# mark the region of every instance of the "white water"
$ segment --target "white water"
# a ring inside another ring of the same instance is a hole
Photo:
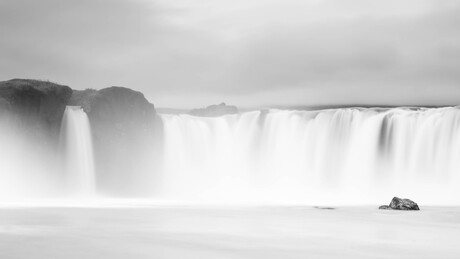
[[[143,197],[143,202],[232,203],[255,203],[335,205],[346,204],[385,204],[394,196],[408,197],[424,205],[460,205],[460,109],[456,107],[433,109],[339,109],[316,111],[292,111],[284,110],[256,111],[213,118],[197,117],[186,115],[160,115],[164,126],[163,144],[153,143],[158,147],[163,146],[161,170],[152,170],[150,179],[153,197]],[[18,130],[5,120],[0,127],[0,142],[5,148],[0,148],[0,200],[9,202],[21,198],[63,197],[67,193],[86,204],[90,198],[96,201],[96,177],[90,126],[86,113],[79,107],[67,107],[63,119],[61,133],[64,159],[57,160],[52,150],[38,148],[40,139],[22,137]],[[64,162],[65,170],[58,170],[58,161]],[[108,171],[98,177],[113,177]]]
[[[61,132],[61,139],[64,143],[65,151],[65,162],[68,190],[71,195],[80,198],[88,198],[94,195],[96,190],[95,181],[95,171],[93,151],[91,132],[90,124],[87,115],[80,106],[67,106],[63,118]]]
[[[258,111],[213,118],[196,117],[188,115],[161,115],[164,126],[164,166],[162,174],[162,197],[168,199],[195,201],[226,202],[256,202],[334,204],[347,204],[380,203],[388,201],[394,196],[405,196],[424,204],[460,204],[460,110],[454,106],[450,108],[420,109],[397,108],[393,109],[340,109],[317,111],[301,111],[271,110],[267,113]]]
[[[159,206],[161,207],[103,208],[36,208],[16,209],[0,208],[0,258],[28,259],[33,258],[98,259],[104,258],[117,259],[172,259],[207,258],[230,259],[296,259],[313,258],[390,259],[413,258],[422,259],[431,258],[454,259],[460,258],[458,235],[460,228],[460,208],[424,207],[422,211],[417,212],[377,210],[375,206],[369,207],[341,207],[335,210],[322,210],[306,207],[207,207]]]

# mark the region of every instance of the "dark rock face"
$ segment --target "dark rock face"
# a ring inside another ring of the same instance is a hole
[[[419,210],[418,204],[409,199],[403,199],[396,197],[394,197],[391,202],[390,205],[383,205],[379,207],[379,209],[392,210]]]
[[[16,79],[0,82],[0,133],[7,132],[15,136],[29,152],[27,156],[39,161],[48,172],[50,167],[62,161],[57,157],[61,154],[59,145],[61,125],[66,105],[81,106],[88,115],[92,130],[98,189],[110,194],[144,194],[152,189],[151,182],[147,180],[155,173],[154,169],[160,158],[157,152],[161,147],[161,121],[156,114],[154,106],[146,100],[142,93],[124,87],[112,87],[99,90],[73,90],[69,87],[48,82],[33,80]],[[62,170],[56,167],[56,173],[62,174]]]
[[[160,125],[160,121],[156,114],[153,104],[149,103],[142,93],[124,87],[110,87],[98,91],[94,90],[74,91],[69,104],[81,106],[88,115],[92,129],[96,164],[98,176],[98,185],[108,193],[115,193],[125,192],[124,194],[140,194],[150,189],[145,179],[152,176],[153,168],[155,164],[155,151],[160,145],[156,138]],[[143,184],[145,184],[145,190],[141,189]]]
[[[226,103],[222,103],[218,105],[212,105],[205,108],[191,110],[190,114],[195,116],[210,117],[216,117],[228,114],[234,114],[238,113],[238,109],[236,106],[228,105],[224,104]]]
[[[49,82],[34,80],[14,79],[12,80],[0,82],[0,131],[3,151],[7,150],[7,153],[1,154],[13,165],[8,172],[0,172],[1,173],[10,173],[38,179],[58,179],[63,175],[60,169],[59,150],[61,124],[66,105],[72,95],[72,91],[69,87]],[[52,192],[50,186],[42,182],[37,182],[36,188],[43,188],[48,191]]]
[[[9,123],[16,124],[21,128],[27,131],[27,134],[36,139],[40,139],[42,143],[53,145],[58,143],[59,139],[59,133],[62,119],[65,108],[72,95],[72,89],[66,86],[44,81],[20,79],[14,79],[12,80],[0,82],[0,116],[8,116]]]
[[[76,106],[81,106],[86,113],[89,114],[93,101],[94,97],[98,95],[98,91],[94,89],[87,89],[85,90],[73,90],[73,92],[71,98],[69,102],[69,105]]]

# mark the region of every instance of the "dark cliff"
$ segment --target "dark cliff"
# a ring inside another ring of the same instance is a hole
[[[69,105],[81,106],[88,115],[92,127],[95,156],[98,175],[98,185],[108,193],[123,191],[127,194],[138,194],[148,192],[149,186],[144,180],[152,176],[155,164],[155,152],[161,144],[155,140],[160,128],[154,105],[148,102],[142,93],[123,87],[109,87],[98,91],[89,89],[82,91],[74,91]]]
[[[0,82],[0,115],[9,121],[10,126],[18,126],[18,129],[23,130],[30,136],[48,145],[54,145],[58,143],[61,123],[65,107],[71,98],[72,90],[70,87],[45,81],[18,79]]]
[[[63,158],[60,145],[61,125],[66,105],[81,106],[87,114],[91,124],[98,190],[109,194],[136,195],[152,191],[152,181],[147,180],[155,175],[155,169],[159,159],[157,151],[161,148],[161,121],[156,114],[153,104],[149,103],[142,93],[123,87],[111,87],[99,90],[73,90],[69,87],[45,81],[17,79],[0,82],[0,128],[18,137],[21,143],[20,149],[28,148],[27,155],[23,155],[26,162],[30,159],[41,161],[40,164],[55,165],[57,169]],[[61,169],[57,173],[64,174]]]

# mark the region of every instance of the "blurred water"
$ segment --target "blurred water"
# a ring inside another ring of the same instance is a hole
[[[162,197],[181,200],[198,200],[228,202],[251,201],[284,203],[295,202],[315,204],[372,204],[377,203],[395,195],[408,196],[425,203],[438,204],[460,204],[460,109],[453,107],[426,109],[397,108],[393,109],[362,109],[354,108],[313,111],[296,111],[280,110],[258,111],[212,118],[198,117],[187,115],[161,115],[164,126],[164,165],[162,177]]]
[[[67,106],[64,113],[61,131],[61,141],[64,146],[65,164],[67,179],[67,187],[70,194],[79,198],[89,198],[94,196],[96,188],[95,183],[95,171],[93,147],[90,124],[87,115],[80,106]]]
[[[141,172],[129,168],[138,168],[145,165],[130,166],[130,161],[138,161],[129,157],[107,162],[124,166],[127,175],[138,181],[121,181],[111,189],[116,198],[128,198],[121,188],[125,185],[153,190],[137,197],[150,203],[154,202],[233,204],[299,204],[326,205],[379,204],[386,203],[394,196],[408,197],[423,205],[460,205],[460,109],[456,107],[440,108],[419,108],[369,109],[353,108],[312,111],[271,110],[255,111],[210,118],[182,114],[170,115],[160,114],[163,129],[155,133],[154,152],[137,151],[135,145],[130,145],[127,154],[144,158],[152,157],[151,162],[154,166],[145,161],[146,169]],[[74,198],[68,201],[61,200],[54,204],[98,204],[114,198],[101,195],[104,191],[95,179],[109,183],[122,177],[109,172],[95,172],[91,128],[86,113],[79,107],[66,107],[61,130],[62,150],[54,150],[35,134],[36,129],[26,129],[13,118],[0,120],[0,200],[3,204],[20,203],[47,204],[57,198]],[[128,147],[114,145],[118,151]]]
[[[384,211],[369,207],[340,207],[333,210],[324,210],[305,207],[173,207],[164,206],[151,208],[19,208],[0,209],[0,258],[88,258],[153,258],[157,259],[168,258],[262,258],[266,259],[293,258],[460,258],[458,235],[460,231],[460,208],[438,207],[422,207],[422,211]]]

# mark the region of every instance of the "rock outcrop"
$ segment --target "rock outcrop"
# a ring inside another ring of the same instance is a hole
[[[205,107],[207,108],[195,109],[191,111],[190,110],[190,114],[195,116],[210,117],[216,117],[229,114],[234,114],[238,113],[238,109],[236,106],[228,105],[224,104],[226,103],[222,103],[218,105],[212,105]]]
[[[88,115],[92,127],[95,158],[98,175],[98,185],[107,192],[124,191],[126,194],[144,192],[141,187],[147,178],[151,177],[155,160],[155,151],[160,145],[156,138],[160,132],[161,126],[153,104],[149,103],[142,93],[123,87],[109,87],[98,91],[89,89],[82,91],[74,91],[69,104],[81,106]],[[150,189],[146,185],[144,189]]]
[[[418,204],[413,201],[409,199],[403,199],[396,197],[394,197],[389,205],[383,205],[379,207],[379,209],[392,210],[419,210]]]
[[[8,118],[10,125],[19,125],[18,129],[23,130],[30,136],[48,145],[53,145],[58,143],[61,123],[65,107],[71,98],[72,90],[70,87],[46,81],[19,79],[0,82],[0,115]]]
[[[161,121],[156,114],[153,104],[149,103],[142,93],[123,87],[111,87],[99,90],[73,90],[69,87],[45,81],[18,79],[0,82],[0,133],[10,134],[17,139],[11,143],[23,143],[15,149],[29,149],[34,159],[50,166],[43,166],[47,168],[63,161],[63,158],[56,160],[56,154],[62,154],[59,144],[61,135],[61,124],[66,105],[81,106],[87,114],[91,124],[98,186],[102,192],[113,194],[144,194],[152,189],[151,182],[147,179],[152,176],[159,157],[156,152],[161,148]],[[63,173],[58,168],[56,173]]]

